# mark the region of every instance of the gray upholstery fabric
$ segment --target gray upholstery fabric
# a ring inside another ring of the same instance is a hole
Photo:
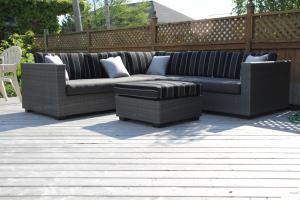
[[[109,57],[115,57],[120,56],[126,68],[127,62],[127,61],[125,57],[125,53],[120,51],[121,52],[112,52],[90,53],[49,53],[52,55],[56,55],[60,57],[62,61],[66,66],[66,69],[68,73],[70,80],[83,79],[84,79],[107,78],[108,76],[99,60],[101,59],[105,59]],[[45,63],[45,59],[46,53],[45,53],[38,52],[34,54],[35,62],[36,63]]]
[[[121,96],[127,96],[139,98],[150,99],[171,99],[181,97],[198,96],[202,94],[201,89],[201,85],[189,82],[178,81],[162,80],[157,80],[153,81],[142,81],[131,83],[124,83],[116,84],[114,88],[115,93]]]
[[[148,68],[155,53],[156,52],[125,52],[126,58],[126,63],[125,65],[130,75],[131,74],[145,74]]]
[[[91,78],[91,79],[100,78],[108,78],[108,76],[102,65],[99,61],[101,59],[105,59],[111,57],[115,57],[120,56],[126,68],[126,63],[125,53],[120,51],[121,52],[111,52],[91,53],[86,53],[84,56],[85,63],[84,61],[85,66],[83,68],[87,73],[87,77],[86,75],[84,79]]]
[[[90,79],[72,80],[66,82],[66,87],[67,95],[91,94],[96,93],[112,92],[114,85],[118,83],[138,81],[153,80],[163,80],[184,81],[198,83],[203,86],[203,91],[206,92],[224,93],[231,94],[241,94],[241,81],[236,79],[216,78],[201,77],[185,76],[175,76],[170,75],[166,76],[152,75],[137,74],[130,77],[124,77],[111,79],[111,78],[94,79]]]
[[[170,75],[166,77],[171,80],[185,81],[197,83],[201,84],[203,87],[203,91],[206,92],[224,93],[229,94],[240,94],[241,92],[241,81],[237,79],[219,78],[202,77],[192,76],[172,76]]]
[[[67,71],[71,80],[78,79],[85,79],[106,78],[108,77],[99,60],[104,58],[120,56],[129,74],[135,74],[146,73],[147,70],[151,62],[153,55],[159,56],[170,55],[170,60],[167,71],[167,74],[172,75],[178,75],[201,76],[225,78],[236,79],[240,79],[241,62],[245,62],[248,55],[257,56],[268,54],[268,61],[276,61],[277,57],[276,53],[268,52],[253,52],[249,53],[235,52],[209,51],[191,51],[178,53],[161,51],[155,52],[121,52],[82,53],[57,53],[52,55],[58,55],[66,66]],[[38,52],[34,54],[35,63],[45,63],[45,53]]]
[[[146,74],[161,75],[165,75],[166,73],[167,68],[170,58],[170,56],[154,56],[148,69],[146,73]]]
[[[113,92],[113,88],[115,84],[125,82],[141,81],[148,80],[153,80],[157,77],[148,76],[138,75],[133,75],[129,77],[111,78],[91,79],[71,80],[66,82],[66,94],[70,96],[70,95],[74,95],[91,94],[100,93]]]
[[[240,67],[243,60],[244,54],[239,52],[233,52],[211,51],[192,51],[190,52],[180,52],[172,53],[170,59],[169,65],[168,67],[167,74],[172,75],[184,75],[195,76],[216,77],[238,79],[240,78]]]
[[[125,66],[124,65],[120,56],[116,56],[118,57],[110,57],[106,59],[100,59],[100,61],[109,77],[111,78],[126,77],[130,76]]]

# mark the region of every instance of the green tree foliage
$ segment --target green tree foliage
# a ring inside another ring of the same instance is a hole
[[[149,13],[146,12],[147,8],[150,6],[148,2],[144,2],[129,6],[127,0],[112,0],[111,4],[110,9],[112,24],[113,27],[133,27],[137,26],[146,25],[148,22]],[[104,11],[101,8],[100,11]]]
[[[254,0],[255,8],[255,12],[259,13],[263,12],[282,11],[296,9],[300,9],[300,0]],[[233,10],[233,12],[239,14],[245,14],[247,8],[246,8],[248,0],[233,0],[234,4],[235,2],[235,7]]]
[[[3,32],[8,32],[12,33],[16,32],[22,34],[31,29],[35,34],[43,33],[43,29],[49,29],[50,32],[57,32],[60,28],[57,17],[59,15],[70,13],[72,10],[72,0],[0,0],[0,30]]]
[[[149,17],[149,13],[147,11],[150,5],[148,2],[144,2],[136,4],[128,4],[128,0],[111,0],[110,5],[111,27],[116,28],[133,27],[147,25]],[[99,8],[94,12],[94,4],[88,5],[84,8],[87,8],[82,11],[83,25],[83,30],[100,30],[105,29],[105,19],[103,7],[103,0],[95,0],[96,7]],[[62,23],[62,32],[70,32],[74,31],[74,24],[72,15],[67,15]]]
[[[82,25],[84,30],[90,29],[89,28],[90,18],[91,20],[90,13],[90,9],[91,9],[89,4],[88,4],[86,0],[82,0],[81,3],[81,9]],[[66,14],[63,19],[61,25],[61,32],[75,32],[75,27],[74,16],[73,12],[69,12],[71,13]]]

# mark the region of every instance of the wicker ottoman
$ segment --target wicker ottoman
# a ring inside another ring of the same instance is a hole
[[[161,80],[155,81],[145,81],[126,83],[117,84],[114,88],[116,95],[116,115],[119,116],[120,120],[126,120],[128,119],[141,121],[150,123],[157,127],[159,127],[171,123],[184,120],[198,120],[202,110],[202,100],[201,93],[202,95],[201,85],[189,82]]]

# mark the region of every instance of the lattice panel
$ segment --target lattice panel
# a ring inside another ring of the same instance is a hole
[[[157,34],[159,44],[169,44],[192,43],[205,43],[216,42],[237,41],[245,39],[245,17],[243,16],[241,17],[235,17],[215,19],[194,21],[188,22],[178,23],[162,24],[158,25],[158,36]]]
[[[81,33],[64,34],[56,35],[50,35],[48,41],[50,51],[52,49],[86,49],[88,46],[88,37],[87,33],[83,33],[85,32]]]
[[[254,39],[261,41],[270,40],[291,40],[300,39],[300,12],[297,12],[293,13],[287,13],[275,14],[267,15],[255,16],[254,20],[255,28],[254,35]]]
[[[34,38],[35,45],[36,49],[41,50],[45,49],[44,48],[44,40],[42,36],[40,37],[38,37]]]
[[[92,32],[90,33],[91,45],[92,48],[105,48],[118,47],[139,46],[143,46],[150,45],[151,43],[151,34],[150,27],[139,27],[137,28],[121,29],[102,31]]]

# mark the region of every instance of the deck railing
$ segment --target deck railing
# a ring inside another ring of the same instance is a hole
[[[285,59],[292,60],[291,85],[291,93],[290,104],[300,105],[300,10],[279,12],[253,14],[253,8],[249,7],[246,15],[236,16],[190,21],[175,23],[169,23],[157,24],[157,18],[154,17],[150,25],[141,27],[93,31],[65,34],[49,35],[48,50],[54,52],[90,52],[107,51],[130,50],[138,51],[163,50],[171,51],[194,50],[227,50],[250,51],[272,51],[277,52],[279,59]],[[43,36],[37,36],[35,40],[39,50],[45,49]]]

